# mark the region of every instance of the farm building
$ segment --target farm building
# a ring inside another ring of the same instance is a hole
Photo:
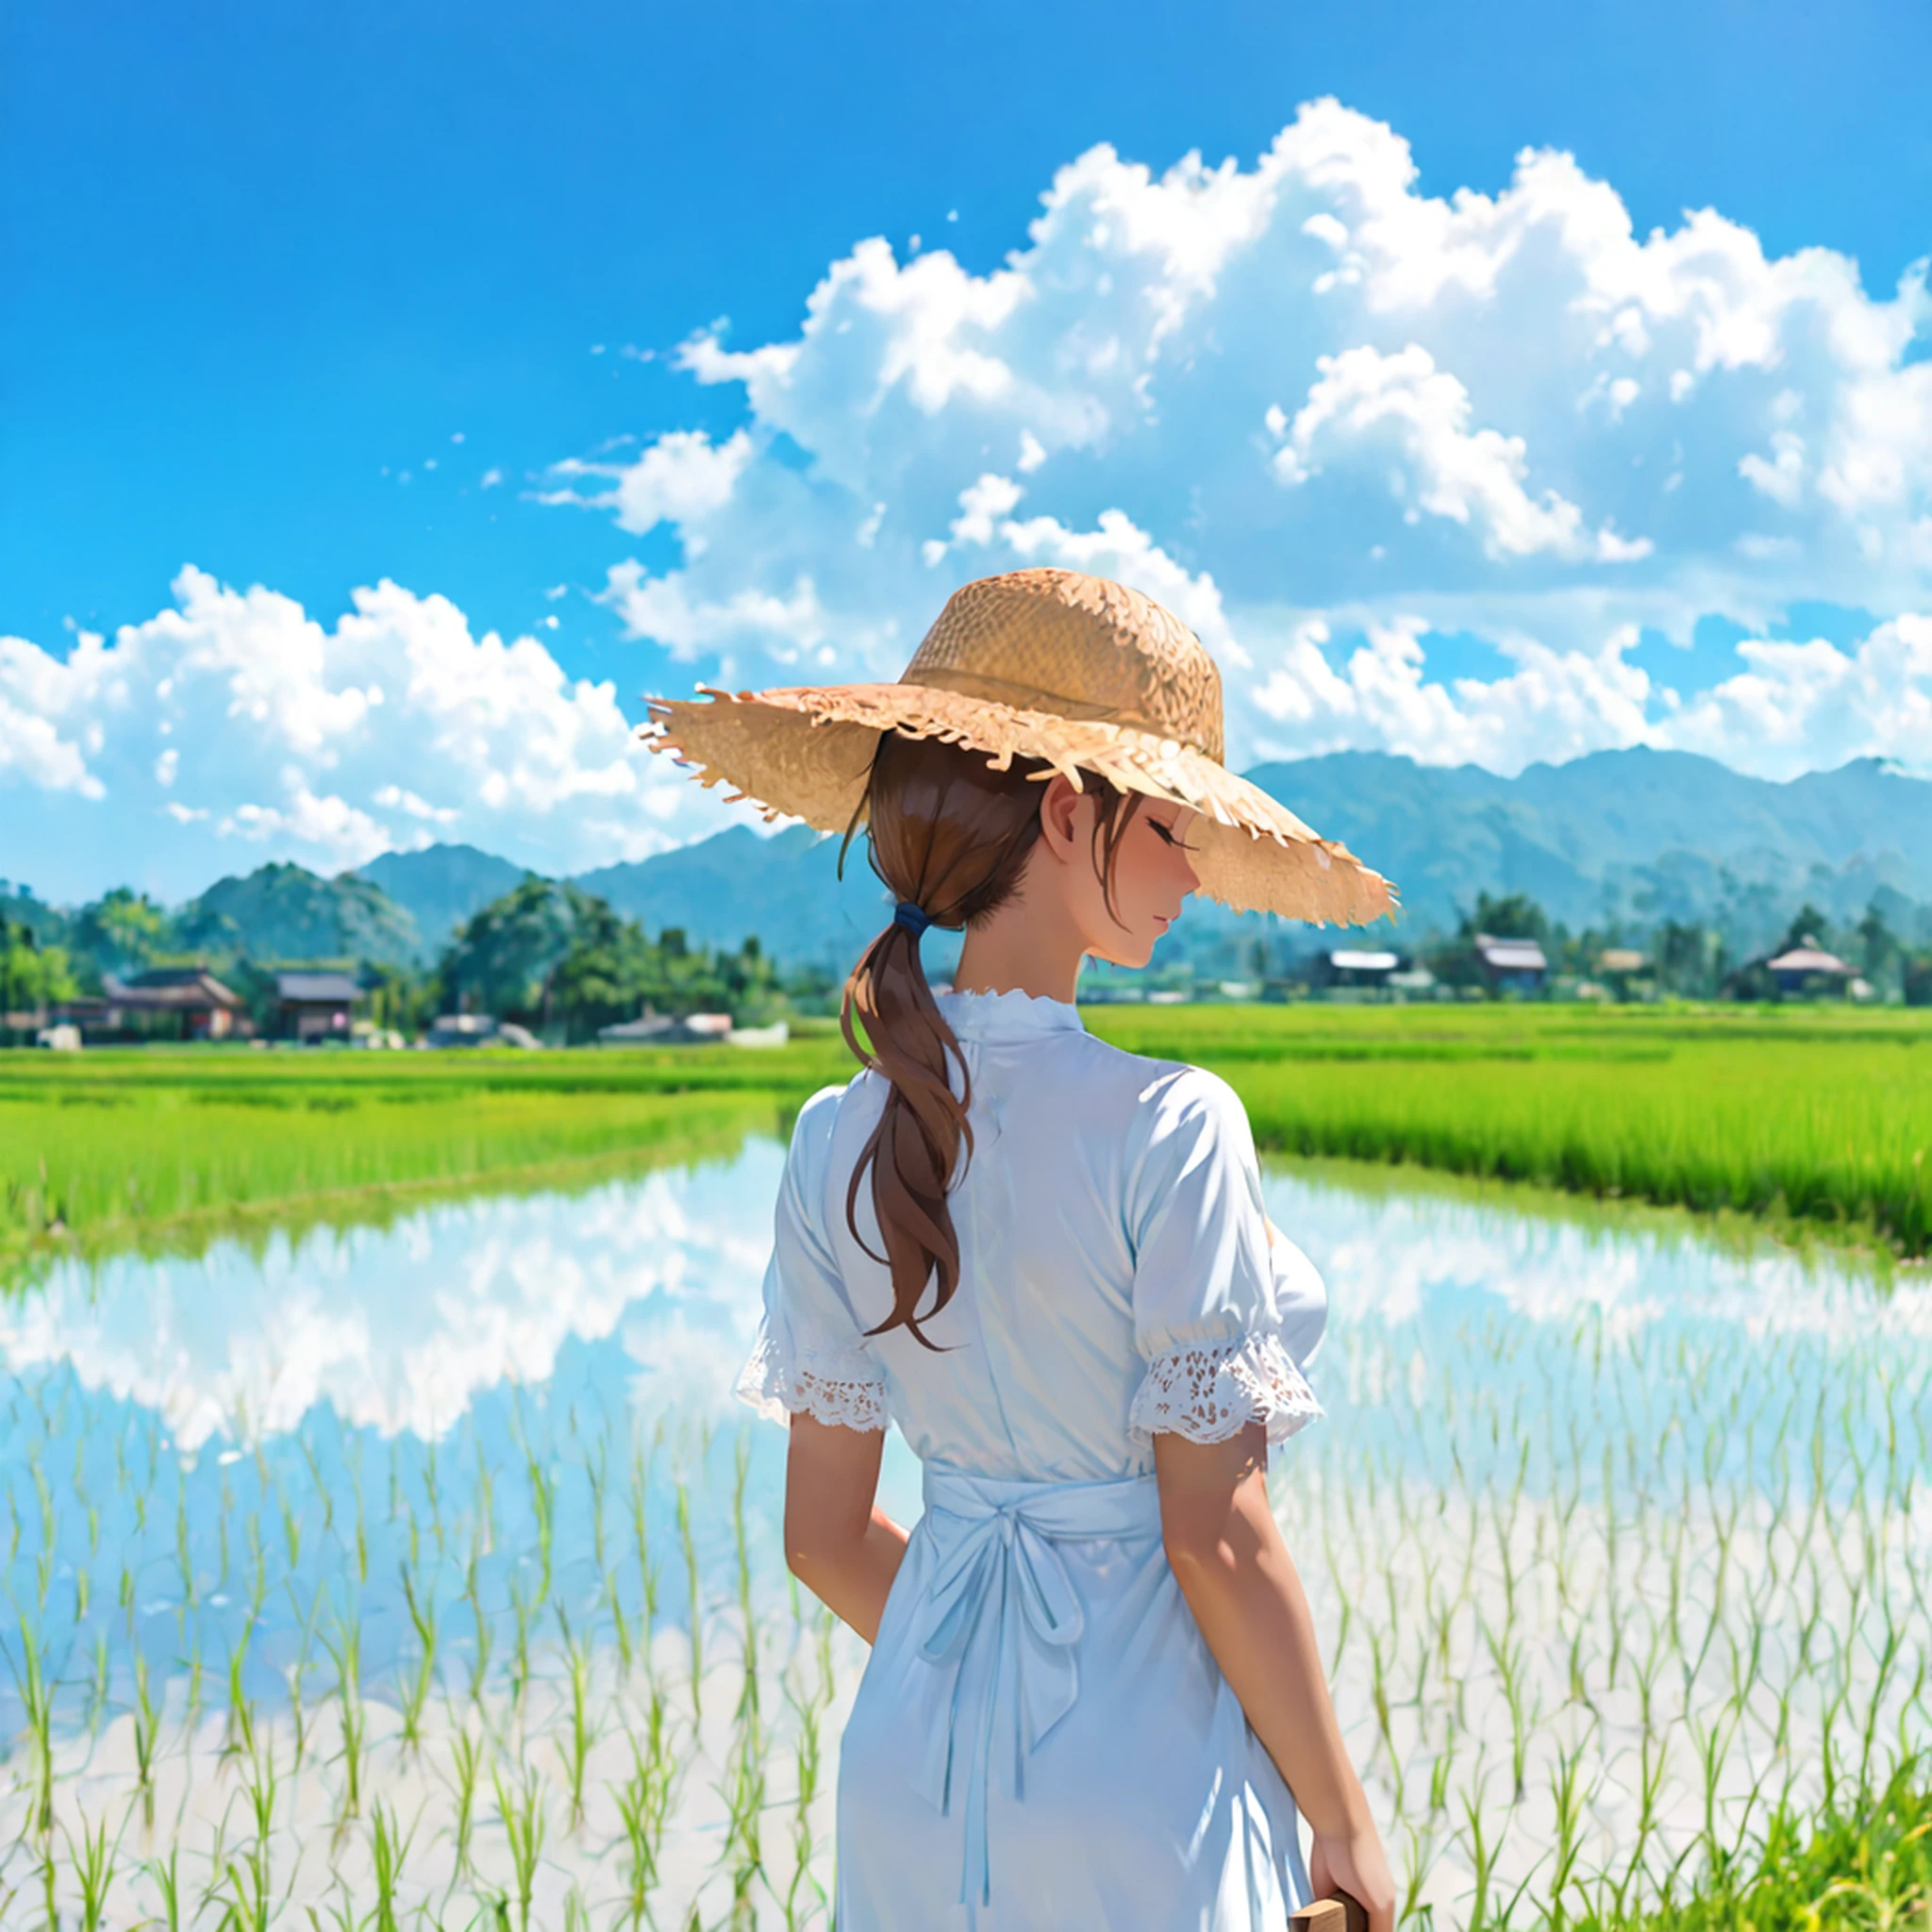
[[[1835,995],[1846,991],[1855,974],[1855,968],[1821,947],[1816,939],[1807,933],[1800,943],[1763,962],[1781,996]]]
[[[513,1022],[500,1022],[491,1015],[468,1013],[440,1015],[433,1023],[421,1044],[431,1049],[491,1047],[508,1047],[528,1050],[540,1049],[543,1043],[526,1028]]]
[[[1542,990],[1548,975],[1548,960],[1541,945],[1533,940],[1476,934],[1474,943],[1477,959],[1487,982],[1494,991],[1531,992]]]
[[[1393,951],[1353,948],[1334,948],[1316,955],[1311,977],[1315,986],[1328,988],[1385,988],[1402,964],[1400,956]]]
[[[242,998],[203,968],[152,968],[125,982],[106,974],[103,996],[95,1011],[80,1021],[114,1033],[128,1028],[169,1035],[182,1040],[213,1041],[233,1035],[245,1009]]]
[[[345,1042],[349,1040],[355,1007],[364,994],[353,974],[340,972],[286,971],[275,974],[278,1029],[283,1037],[308,1042],[334,1040]]]
[[[1597,956],[1597,973],[1615,997],[1624,1000],[1643,994],[1645,988],[1654,991],[1654,969],[1652,961],[1640,950],[1628,947],[1607,947]]]
[[[713,1044],[724,1042],[733,1032],[730,1015],[701,1013],[679,1017],[646,1014],[637,1019],[599,1028],[596,1042],[601,1046],[658,1046],[682,1044]]]

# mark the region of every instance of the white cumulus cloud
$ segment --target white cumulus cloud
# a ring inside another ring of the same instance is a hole
[[[175,579],[176,607],[108,638],[83,633],[64,659],[19,639],[0,640],[0,792],[29,808],[42,891],[87,893],[123,877],[174,898],[200,889],[219,873],[287,857],[329,871],[438,840],[466,840],[549,872],[565,872],[659,849],[718,822],[695,787],[638,745],[610,684],[570,679],[537,640],[476,636],[452,603],[385,584],[355,593],[355,608],[327,628],[290,598],[260,589],[237,591],[191,567]]]
[[[702,331],[671,358],[693,382],[736,391],[740,426],[623,435],[555,466],[535,493],[612,524],[602,604],[690,677],[732,686],[895,676],[955,584],[1031,562],[1119,575],[1167,602],[1198,630],[1224,668],[1233,762],[1364,747],[1503,770],[1635,742],[1684,747],[1773,777],[1874,753],[1932,767],[1932,309],[1922,262],[1890,291],[1865,290],[1851,260],[1821,247],[1771,258],[1752,231],[1707,209],[1640,239],[1617,192],[1559,153],[1525,152],[1502,192],[1426,196],[1399,133],[1331,101],[1307,105],[1252,165],[1188,158],[1159,175],[1101,145],[1059,170],[1021,245],[983,275],[938,248],[901,261],[884,240],[859,241],[802,299],[796,336],[745,346]],[[236,591],[185,570],[174,609],[59,656],[31,641],[0,639],[0,801],[28,803],[47,891],[98,891],[104,864],[175,896],[268,856],[338,866],[436,838],[470,840],[553,873],[635,855],[716,827],[723,808],[636,748],[610,685],[571,680],[539,640],[477,636],[449,601],[382,583],[329,625],[272,590]],[[1670,652],[1713,617],[1745,639],[1729,660]]]
[[[1707,210],[1640,240],[1617,193],[1559,153],[1524,153],[1504,192],[1424,196],[1398,133],[1330,101],[1307,106],[1252,168],[1189,158],[1159,175],[1100,146],[1059,171],[1024,245],[982,276],[938,249],[901,262],[883,240],[859,242],[809,293],[796,338],[741,348],[703,333],[677,358],[697,382],[738,386],[749,419],[725,443],[674,431],[629,462],[601,466],[594,500],[627,529],[673,525],[683,552],[668,568],[617,563],[604,594],[631,628],[735,684],[894,674],[955,583],[1033,560],[1108,568],[1184,608],[1224,663],[1235,757],[1371,745],[1507,769],[1618,743],[1686,743],[1767,773],[1890,748],[1925,762],[1896,721],[1917,715],[1911,613],[1932,610],[1932,366],[1913,347],[1932,327],[1923,263],[1888,294],[1867,292],[1850,260],[1821,248],[1770,258],[1751,230]],[[1684,643],[1713,615],[1755,635],[1717,689],[1679,691],[1644,636]],[[1807,601],[1876,613],[1860,645],[1777,642],[1787,612]],[[1489,641],[1505,660],[1492,676],[1442,676],[1431,667],[1434,638],[1459,631]]]

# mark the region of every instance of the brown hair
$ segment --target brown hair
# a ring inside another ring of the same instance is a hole
[[[847,1194],[847,1224],[862,1247],[856,1208],[861,1179],[871,1170],[873,1202],[891,1278],[894,1307],[873,1335],[903,1325],[929,1348],[921,1325],[945,1307],[958,1286],[959,1247],[945,1196],[971,1154],[970,1085],[957,1039],[937,1008],[921,959],[919,935],[894,919],[869,945],[846,982],[841,1023],[852,1052],[890,1083],[882,1113],[854,1169]],[[872,867],[898,903],[917,907],[933,925],[961,930],[986,919],[1010,900],[1040,834],[1043,764],[1016,758],[1003,771],[968,747],[882,733],[861,805]],[[1092,857],[1110,911],[1120,843],[1141,800],[1085,772],[1081,781],[1099,806]],[[948,1058],[958,1068],[958,1094],[948,1078]],[[932,1306],[920,1313],[928,1282],[935,1284]]]

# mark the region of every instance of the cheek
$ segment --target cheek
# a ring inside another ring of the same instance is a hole
[[[1151,841],[1141,841],[1131,852],[1124,851],[1116,880],[1116,899],[1121,911],[1130,925],[1147,922],[1170,893],[1169,871],[1177,855]]]

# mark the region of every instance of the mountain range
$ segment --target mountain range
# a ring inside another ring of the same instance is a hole
[[[1258,768],[1246,774],[1308,822],[1397,881],[1409,930],[1449,926],[1480,892],[1526,892],[1573,929],[1611,920],[1717,919],[1724,909],[1768,896],[1807,898],[1834,917],[1857,916],[1874,896],[1932,902],[1932,785],[1868,758],[1780,784],[1751,778],[1701,756],[1639,748],[1588,756],[1561,765],[1534,764],[1510,780],[1476,767],[1431,768],[1384,754],[1352,753]]]
[[[1407,938],[1452,928],[1481,894],[1526,893],[1571,928],[1648,927],[1667,918],[1720,925],[1736,949],[1771,944],[1805,901],[1834,921],[1854,920],[1875,899],[1901,933],[1932,940],[1932,785],[1869,759],[1778,785],[1691,755],[1639,749],[1604,753],[1504,778],[1478,767],[1429,768],[1389,754],[1348,753],[1259,767],[1247,774],[1315,827],[1395,880],[1403,897],[1397,930]],[[838,841],[797,825],[766,837],[742,824],[684,848],[581,874],[575,882],[655,933],[677,926],[694,945],[736,947],[752,935],[781,963],[843,970],[888,915],[884,891],[856,842],[840,875]],[[460,924],[524,876],[521,866],[464,844],[385,856],[329,880],[285,863],[218,882],[174,915],[182,944],[270,958],[433,959]],[[1164,947],[1203,957],[1261,933],[1265,923],[1196,901]],[[935,934],[932,965],[948,950]]]

